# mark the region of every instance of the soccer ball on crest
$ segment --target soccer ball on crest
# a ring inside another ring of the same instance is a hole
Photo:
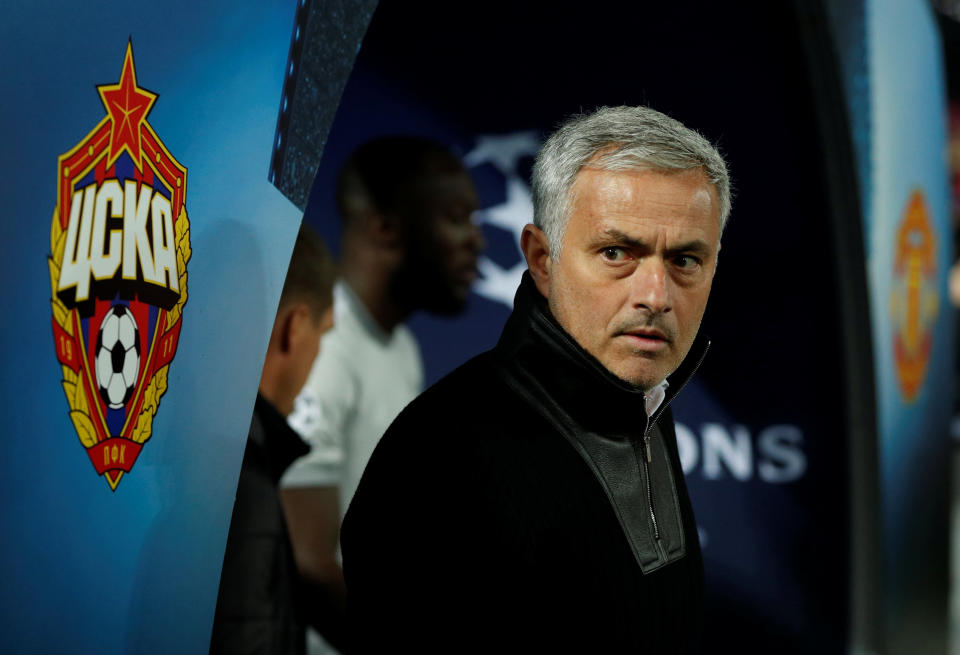
[[[137,325],[133,315],[127,306],[120,304],[112,306],[101,324],[97,339],[95,358],[96,376],[100,395],[110,409],[122,409],[129,400],[136,386],[140,362],[140,343]]]

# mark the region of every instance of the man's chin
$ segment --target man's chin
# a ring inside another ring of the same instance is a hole
[[[429,313],[441,316],[454,316],[463,313],[466,309],[469,296],[469,288],[462,292],[458,291],[434,295],[424,305],[423,309]]]
[[[637,390],[645,393],[657,386],[663,379],[653,382],[649,378],[639,379],[632,379],[620,378],[625,382]]]
[[[443,281],[443,274],[432,269],[408,267],[397,272],[391,281],[391,295],[411,311],[422,310],[434,315],[447,316],[454,316],[463,312],[466,308],[470,290],[470,285],[451,285]]]
[[[638,390],[646,392],[660,384],[668,375],[662,372],[646,370],[645,371],[627,370],[616,370],[606,367],[606,368],[622,381]]]
[[[614,361],[609,361],[600,360],[602,365],[611,373],[624,382],[640,390],[646,391],[660,384],[676,368],[671,366],[671,358],[662,352],[637,351],[632,349],[626,350],[621,349]]]

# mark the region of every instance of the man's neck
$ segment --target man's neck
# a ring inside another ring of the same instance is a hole
[[[395,327],[405,320],[411,312],[402,307],[391,293],[389,281],[390,276],[380,271],[360,270],[359,267],[343,266],[342,275],[344,281],[380,328],[389,335]]]

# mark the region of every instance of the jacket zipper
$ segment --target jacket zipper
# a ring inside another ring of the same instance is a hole
[[[655,510],[650,471],[650,466],[652,462],[651,439],[651,428],[662,413],[685,386],[697,371],[705,358],[710,343],[708,341],[699,359],[691,372],[671,396],[663,401],[655,413],[652,421],[650,416],[646,416],[646,423],[643,433],[645,456],[643,463],[650,516],[653,526],[655,540],[660,541],[660,533]],[[644,407],[645,405],[645,393],[644,395]]]
[[[643,461],[647,495],[651,521],[653,525],[655,540],[660,541],[660,534],[654,504],[650,472],[650,464],[652,461],[652,457],[650,445],[650,431],[652,424],[648,415],[643,436],[645,448],[645,457]]]

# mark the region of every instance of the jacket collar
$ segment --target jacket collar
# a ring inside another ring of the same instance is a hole
[[[585,350],[563,329],[550,312],[546,301],[537,289],[529,273],[525,272],[515,297],[514,308],[495,350],[499,357],[526,370],[582,425],[602,432],[643,430],[646,424],[646,416],[643,391],[616,376]],[[667,378],[669,385],[665,399],[649,421],[652,425],[699,367],[709,347],[709,339],[698,334],[688,354],[676,371]]]
[[[272,481],[276,484],[293,461],[309,452],[309,447],[288,424],[286,419],[268,400],[258,393],[256,400],[252,425],[249,435],[248,448],[252,444],[263,451]]]

